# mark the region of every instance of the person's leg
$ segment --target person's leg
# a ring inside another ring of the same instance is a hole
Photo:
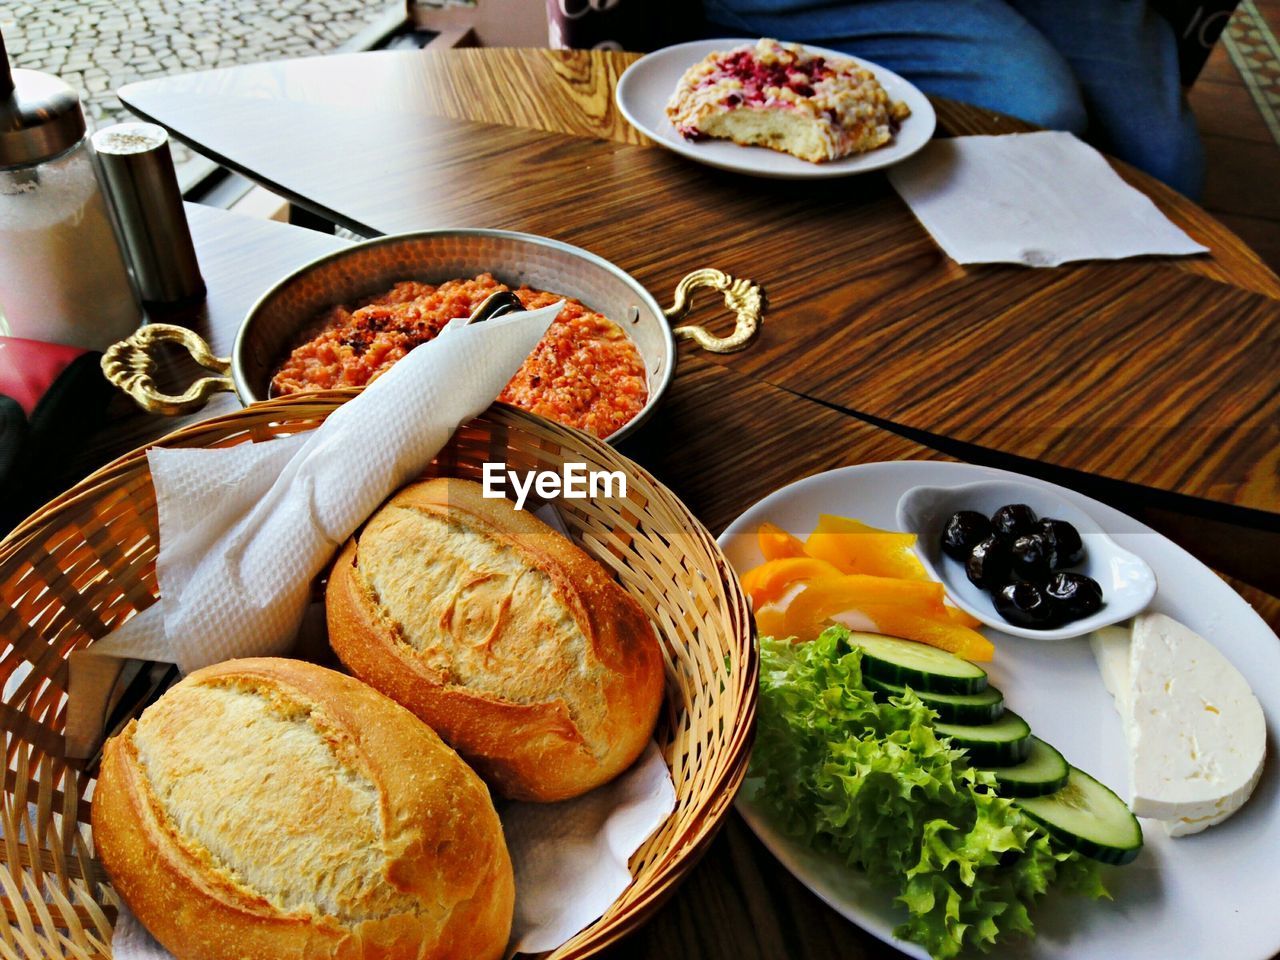
[[[1080,82],[1091,123],[1091,138],[1102,148],[1148,172],[1191,197],[1199,196],[1204,174],[1203,150],[1195,121],[1181,89],[1175,33],[1170,23],[1149,7],[1147,0],[1074,0],[1069,5],[1056,0],[1009,0],[1066,58]]]
[[[767,36],[834,48],[876,62],[906,77],[926,92],[964,101],[1018,117],[1047,128],[1083,133],[1088,121],[1077,83],[1067,62],[1037,30],[1003,0],[749,0],[703,0],[710,31],[745,36]]]

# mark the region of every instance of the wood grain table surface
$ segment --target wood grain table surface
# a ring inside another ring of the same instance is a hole
[[[843,412],[706,359],[688,343],[681,343],[677,377],[649,424],[622,448],[667,483],[714,533],[721,530],[743,510],[775,489],[816,472],[850,464],[899,459],[946,459],[944,454]],[[816,960],[876,958],[901,956],[823,905],[773,859],[734,813],[678,893],[643,928],[604,954],[615,960],[779,960]],[[217,353],[228,353],[241,317],[266,286],[295,266],[344,245],[346,241],[312,231],[190,205],[187,212],[210,293],[206,304],[163,318],[188,323],[208,339]],[[127,450],[148,443],[192,420],[236,409],[238,402],[224,393],[197,414],[175,419],[144,414],[122,396],[98,442],[69,459],[65,468],[72,480]],[[1232,583],[1275,628],[1280,628],[1280,602],[1240,583]],[[176,385],[191,373],[177,358],[161,373]]]
[[[127,85],[119,93],[131,110],[153,118],[204,152],[217,152],[221,144],[239,151],[248,137],[226,136],[224,143],[211,142],[222,112],[245,100],[315,107],[345,118],[350,112],[390,116],[389,125],[365,145],[368,151],[349,155],[351,176],[372,175],[381,180],[388,147],[395,151],[395,139],[417,129],[406,117],[435,116],[641,145],[651,142],[628,124],[614,105],[613,92],[620,74],[640,55],[626,52],[510,49],[460,49],[430,53],[389,51],[310,58],[185,74]],[[1151,178],[1117,162],[1122,175],[1146,192],[1167,215],[1214,251],[1213,257],[1171,261],[1176,268],[1280,297],[1280,280],[1246,244],[1193,203]],[[956,101],[934,98],[941,130],[956,135],[1022,132],[1033,128],[1021,121]],[[294,200],[316,211],[341,216],[344,212],[326,209],[318,199],[296,194]],[[297,167],[321,158],[291,151]],[[333,124],[324,124],[329,135],[346,136]],[[272,113],[273,118],[287,120],[293,113]],[[238,156],[225,156],[232,165],[241,165]],[[290,133],[301,132],[294,123],[288,123]],[[245,169],[253,177],[263,172]]]
[[[751,377],[894,429],[953,454],[1064,481],[1158,522],[1193,547],[1211,550],[1223,531],[1239,530],[1244,549],[1223,550],[1213,560],[1271,590],[1280,592],[1280,572],[1262,561],[1280,539],[1280,281],[1232,234],[1193,204],[1132,169],[1120,171],[1213,253],[1199,258],[1154,258],[1036,270],[1010,266],[963,267],[946,259],[880,174],[816,184],[761,181],[710,170],[649,145],[617,115],[612,86],[634,54],[462,49],[445,52],[360,54],[211,71],[130,85],[120,93],[127,104],[188,142],[310,208],[366,234],[458,225],[500,227],[550,235],[586,247],[627,269],[662,299],[688,270],[711,265],[761,282],[770,304],[761,336],[747,351],[715,360]],[[1009,132],[1026,126],[985,111],[941,100],[940,125],[948,133]]]
[[[1019,453],[1036,473],[1048,462],[1082,482],[1099,475],[1162,494],[1264,516],[1277,512],[1277,441],[1262,419],[1276,401],[1251,364],[1275,354],[1277,280],[1244,245],[1207,215],[1139,174],[1122,169],[1176,221],[1213,250],[1212,257],[1035,271],[959,267],[943,258],[878,176],[825,188],[818,203],[808,188],[748,182],[702,170],[646,145],[613,110],[612,87],[630,56],[516,51],[456,51],[444,55],[374,54],[208,73],[131,87],[125,101],[191,140],[315,209],[371,233],[452,223],[523,228],[582,243],[632,272],[662,299],[688,269],[709,264],[757,278],[771,295],[763,337],[747,352],[716,361],[681,343],[679,372],[653,420],[622,448],[667,483],[714,532],[766,493],[803,476],[850,463],[947,456],[937,449],[849,414],[854,409],[946,446],[933,428],[945,425],[957,454]],[[899,955],[826,908],[774,861],[734,814],[704,860],[653,921],[606,954],[614,958],[714,960],[865,958]],[[205,305],[168,318],[191,324],[225,356],[247,307],[288,270],[344,243],[322,234],[193,207],[188,210],[211,297]],[[1086,382],[1048,383],[1055,396],[1024,419],[1009,419],[1017,401],[994,396],[998,418],[956,400],[979,377],[983,335],[1006,367],[1038,310],[1053,312],[1063,325],[1046,329],[1085,350],[1085,356],[1038,357],[1028,376],[1051,377],[1054,368],[1080,371]],[[65,466],[72,478],[185,422],[141,414],[120,398],[110,428]],[[939,103],[940,119],[951,133],[1013,131],[1020,124],[960,105]],[[1161,392],[1130,365],[1151,349],[1191,378],[1142,369],[1167,387]],[[1280,626],[1280,602],[1235,582],[1273,626]],[[1136,431],[1121,416],[1128,405],[1155,401],[1159,410]],[[283,102],[292,112],[287,134],[263,118]],[[223,394],[195,418],[235,409],[235,398]],[[1103,404],[1094,393],[1116,377],[1126,384]],[[188,373],[177,360],[168,372],[176,384]],[[1090,341],[1104,328],[1114,352]],[[949,348],[958,360],[953,370],[937,360]],[[482,162],[492,174],[478,181],[473,172]]]

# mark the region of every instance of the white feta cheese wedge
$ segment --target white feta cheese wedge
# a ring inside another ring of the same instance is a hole
[[[1164,820],[1171,836],[1195,833],[1228,817],[1245,803],[1259,780],[1265,758],[1266,734],[1262,708],[1244,678],[1216,648],[1185,626],[1162,614],[1144,614],[1135,619],[1129,649],[1127,703],[1118,705],[1128,716],[1132,794],[1131,807],[1136,815]]]
[[[1106,626],[1090,635],[1090,643],[1106,689],[1113,698],[1123,721],[1127,738],[1132,715],[1128,707],[1128,696],[1131,631],[1127,626]]]
[[[1236,808],[1223,811],[1215,815],[1198,819],[1192,818],[1182,818],[1170,820],[1162,820],[1160,823],[1166,834],[1172,837],[1177,837],[1197,833],[1226,819],[1235,812]]]

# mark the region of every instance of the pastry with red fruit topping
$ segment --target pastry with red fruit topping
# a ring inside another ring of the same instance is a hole
[[[758,145],[782,151],[812,162],[823,162],[875,149],[891,142],[900,122],[911,113],[905,104],[892,101],[873,74],[850,59],[815,55],[800,46],[762,38],[757,44],[710,54],[685,72],[666,108],[669,119],[685,139],[722,138],[744,145]]]

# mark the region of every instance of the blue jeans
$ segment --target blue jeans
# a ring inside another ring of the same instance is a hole
[[[1072,131],[1192,197],[1198,196],[1203,181],[1203,152],[1196,125],[1181,91],[1174,28],[1142,0],[703,0],[710,29],[742,36],[767,36],[837,48],[880,64],[911,80],[923,90],[1013,115],[1044,127]]]

